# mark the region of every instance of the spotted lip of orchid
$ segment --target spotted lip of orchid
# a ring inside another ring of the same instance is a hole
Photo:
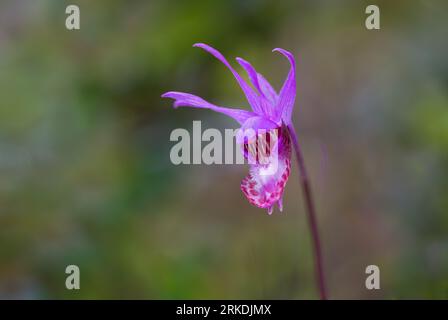
[[[192,107],[209,109],[226,115],[237,121],[241,126],[241,130],[253,129],[259,137],[261,131],[265,136],[276,131],[278,138],[276,144],[277,152],[265,155],[263,161],[256,161],[250,162],[250,173],[242,180],[241,189],[250,203],[258,207],[268,209],[268,213],[272,214],[273,206],[277,203],[282,212],[282,200],[284,188],[290,174],[291,160],[291,143],[289,131],[292,127],[292,121],[291,117],[296,95],[295,62],[293,55],[284,49],[278,48],[272,50],[282,54],[289,60],[290,70],[279,94],[275,90],[263,76],[255,70],[251,64],[242,58],[236,58],[236,60],[246,72],[253,87],[249,86],[245,80],[239,75],[220,52],[204,43],[198,43],[193,45],[203,49],[222,62],[233,74],[245,95],[252,111],[231,108],[214,105],[195,95],[187,93],[171,91],[164,93],[161,97],[174,99],[174,107]],[[258,139],[249,142],[246,138],[243,142],[246,157],[250,156],[254,147],[258,150]],[[268,170],[275,164],[275,170]]]

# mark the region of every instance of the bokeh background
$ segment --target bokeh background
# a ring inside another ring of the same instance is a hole
[[[0,6],[0,298],[57,299],[235,298],[316,299],[310,238],[296,166],[286,188],[284,213],[270,216],[249,204],[238,187],[247,170],[245,165],[172,165],[169,158],[171,131],[176,128],[191,130],[193,120],[203,120],[203,127],[237,128],[233,120],[206,110],[171,109],[171,101],[159,98],[164,91],[174,90],[192,92],[220,105],[248,106],[230,72],[214,58],[191,45],[202,41],[219,49],[236,67],[235,56],[246,58],[279,90],[289,69],[286,59],[270,51],[277,46],[293,51],[297,59],[298,93],[294,119],[311,177],[317,205],[330,299],[448,298],[448,6],[446,1],[324,1],[270,1],[266,0],[192,1],[98,1],[2,0]],[[65,266],[76,263],[81,268],[81,290],[70,291],[65,288]],[[369,31],[364,27],[366,5],[377,4],[381,11],[381,31]],[[81,31],[68,31],[65,26],[67,4],[78,4],[81,10]],[[365,268],[372,263],[381,269],[381,290],[365,289]]]

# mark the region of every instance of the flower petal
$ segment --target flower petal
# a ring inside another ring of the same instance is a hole
[[[250,172],[241,182],[241,189],[244,194],[250,203],[258,207],[267,209],[271,211],[274,204],[277,203],[281,211],[282,209],[282,200],[284,189],[290,173],[290,157],[279,157],[278,168],[273,175],[267,175],[262,173],[263,170],[267,170],[266,167],[259,165],[252,165]]]
[[[270,99],[265,95],[265,91],[261,86],[259,80],[259,76],[263,77],[256,72],[255,68],[247,61],[243,59],[238,57],[236,59],[239,64],[245,69],[253,85],[257,90],[260,94],[259,100],[260,102],[260,106],[264,115],[269,118],[273,118],[275,113],[275,109],[276,103],[273,103],[272,99]],[[278,119],[274,119],[275,121],[280,120]],[[267,82],[264,78],[262,79]],[[262,84],[265,85],[265,83]]]
[[[251,81],[254,86],[258,91],[261,95],[265,96],[264,95],[259,85],[258,80],[257,73],[254,67],[247,61],[239,57],[236,58],[236,59],[239,64],[245,69]]]
[[[183,106],[200,108],[209,109],[226,115],[234,119],[241,124],[245,123],[249,118],[256,116],[256,114],[252,112],[244,110],[227,108],[214,105],[195,95],[187,93],[170,91],[172,92],[167,92],[162,95],[163,98],[170,98],[175,99],[174,106],[175,108]]]
[[[278,95],[274,88],[272,87],[268,81],[264,78],[262,74],[258,73],[257,75],[258,77],[258,81],[260,88],[264,95],[273,106],[277,106],[278,100]]]
[[[277,115],[281,115],[281,117],[288,126],[291,122],[292,113],[294,105],[296,93],[295,65],[294,56],[289,52],[281,48],[277,48],[272,51],[277,51],[286,57],[287,57],[291,65],[290,70],[281,90],[279,95],[279,99],[277,109]]]
[[[274,122],[264,117],[260,116],[253,116],[255,117],[248,118],[242,125],[238,132],[236,140],[238,144],[243,144],[245,137],[251,140],[254,136],[258,134],[260,130],[264,130],[264,134],[265,133],[270,130],[278,128],[278,125]]]
[[[233,74],[240,86],[246,96],[247,99],[254,112],[258,113],[262,112],[258,97],[251,87],[249,86],[233,68],[221,53],[215,49],[205,44],[201,43],[197,43],[192,46],[201,48],[208,52],[223,63]]]
[[[271,215],[274,204],[277,203],[281,211],[283,206],[282,203],[283,192],[291,170],[291,142],[289,134],[286,130],[282,130],[280,136],[280,140],[278,144],[278,149],[277,153],[271,155],[271,161],[265,164],[259,164],[251,165],[250,173],[241,181],[241,189],[244,194],[250,203],[258,207],[268,209],[268,213]]]
[[[278,99],[278,95],[275,90],[270,84],[263,76],[262,74],[256,72],[255,68],[247,61],[239,57],[235,58],[241,66],[245,69],[252,83],[262,96],[269,100],[272,105],[276,105]]]

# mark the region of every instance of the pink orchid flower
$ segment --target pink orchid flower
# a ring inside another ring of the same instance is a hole
[[[253,86],[249,86],[246,82],[233,68],[221,53],[206,44],[199,43],[194,45],[207,51],[224,64],[233,74],[245,95],[252,111],[223,107],[212,104],[197,96],[187,93],[170,91],[162,95],[162,97],[175,99],[174,107],[184,106],[209,109],[226,115],[236,120],[241,126],[243,132],[248,129],[254,130],[259,136],[261,131],[269,134],[275,131],[278,136],[277,154],[270,154],[262,161],[255,161],[251,163],[250,173],[242,180],[241,189],[250,203],[258,207],[268,209],[268,214],[272,213],[274,204],[278,204],[280,211],[282,211],[282,201],[284,188],[290,174],[291,160],[291,145],[289,128],[292,128],[292,112],[296,95],[295,62],[293,55],[284,49],[278,48],[272,50],[279,52],[289,60],[290,70],[288,75],[279,94],[275,90],[263,76],[255,70],[251,64],[242,58],[236,58],[237,62],[244,68]],[[257,143],[260,139],[248,142],[244,145],[244,155],[248,158],[248,150],[255,149],[259,152]],[[271,174],[266,174],[266,168],[272,165],[274,155],[276,168]]]
[[[293,55],[284,49],[278,48],[272,50],[279,52],[289,60],[290,70],[278,95],[274,89],[264,77],[254,69],[250,63],[241,58],[236,58],[237,62],[245,69],[253,87],[249,86],[233,68],[219,51],[205,44],[200,43],[193,45],[203,49],[222,62],[233,74],[245,95],[252,111],[223,107],[212,104],[197,96],[191,94],[173,91],[165,93],[162,97],[175,99],[174,107],[184,106],[209,109],[226,115],[236,120],[241,126],[242,130],[252,129],[257,134],[257,139],[253,139],[244,135],[242,141],[237,135],[237,142],[242,143],[244,154],[249,160],[255,158],[255,161],[249,162],[251,166],[250,172],[242,181],[241,188],[248,200],[255,206],[268,209],[268,214],[272,213],[274,204],[278,204],[280,211],[282,210],[282,200],[284,188],[290,174],[291,160],[291,145],[293,145],[300,173],[300,177],[310,228],[315,258],[315,269],[317,285],[321,299],[327,299],[326,288],[322,259],[321,248],[314,204],[310,185],[302,153],[291,118],[296,95],[295,62]],[[274,146],[276,151],[273,158],[273,148],[269,149],[270,142],[264,153],[259,152],[259,135],[263,135],[265,144],[270,140],[272,132],[277,133]],[[276,170],[266,175],[266,169],[273,165],[275,159]]]

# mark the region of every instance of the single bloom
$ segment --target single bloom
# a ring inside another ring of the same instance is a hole
[[[256,138],[243,135],[241,139],[237,138],[237,142],[242,143],[244,156],[250,160],[250,173],[241,181],[241,189],[250,203],[258,207],[268,209],[268,213],[271,214],[275,203],[282,212],[282,201],[284,188],[290,174],[291,160],[291,142],[290,131],[293,127],[291,118],[296,95],[295,62],[293,55],[284,49],[278,48],[272,50],[282,54],[289,60],[290,70],[279,94],[261,74],[257,72],[251,64],[242,58],[235,59],[246,71],[252,87],[239,75],[220,52],[204,43],[198,43],[193,45],[203,49],[222,62],[233,74],[245,95],[252,110],[250,111],[214,105],[195,95],[187,93],[171,91],[163,94],[162,97],[174,99],[174,107],[192,107],[209,109],[226,115],[237,121],[241,126],[241,132],[254,131]]]

